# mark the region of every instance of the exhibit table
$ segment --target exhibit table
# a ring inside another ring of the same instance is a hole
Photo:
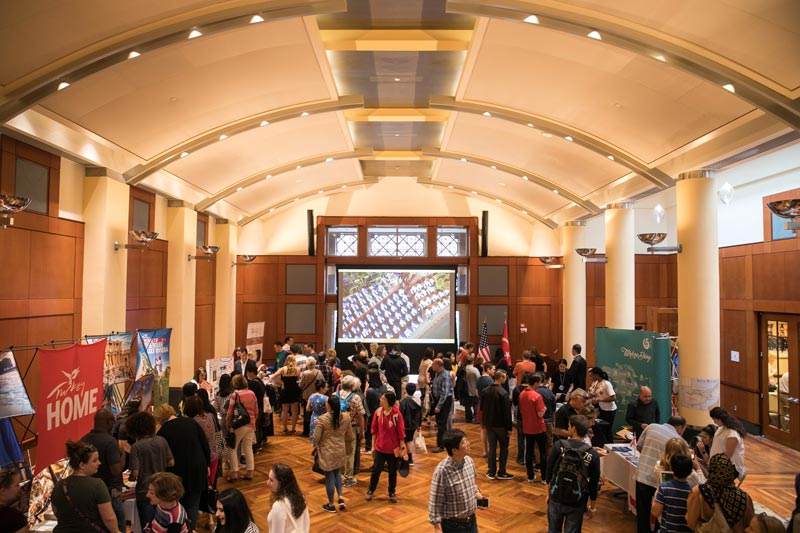
[[[638,466],[638,452],[628,444],[607,444],[604,448],[608,453],[603,462],[603,474],[606,479],[627,493],[627,509],[636,515],[636,474]]]

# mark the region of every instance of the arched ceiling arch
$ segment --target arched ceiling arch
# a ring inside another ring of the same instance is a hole
[[[705,41],[670,20],[660,22],[632,0],[622,0],[607,8],[596,0],[545,0],[482,2],[469,0],[329,1],[176,0],[172,5],[143,0],[141,12],[127,18],[125,12],[99,0],[63,14],[68,30],[56,31],[38,47],[0,68],[0,122],[23,109],[39,112],[108,141],[135,164],[114,168],[131,184],[151,187],[169,196],[175,188],[157,186],[172,176],[203,196],[196,208],[215,213],[215,205],[232,202],[247,220],[308,195],[385,176],[409,176],[445,191],[474,190],[488,168],[536,180],[546,196],[557,190],[571,217],[594,215],[609,201],[620,201],[672,186],[675,165],[712,161],[716,153],[730,155],[800,125],[800,65],[795,52],[781,68],[776,62],[741,56],[743,47],[710,37]],[[773,41],[761,26],[757,37],[741,36],[757,52],[790,50],[798,8],[790,2],[769,8],[765,0],[753,0],[745,15],[715,0],[702,7],[688,0],[676,0],[676,11],[696,11],[702,21],[718,12],[729,22],[761,18],[776,28]],[[24,28],[57,26],[54,15],[42,9],[12,9],[4,4],[0,14],[20,27],[0,38],[0,60],[19,47]],[[307,181],[276,199],[267,190],[253,194],[267,174],[293,174],[297,166],[315,166]],[[554,210],[530,196],[491,195],[490,186],[479,189],[548,225]],[[323,161],[347,159],[353,164],[326,183]],[[256,137],[261,122],[280,123],[286,139]],[[528,126],[562,140],[548,145],[531,136]],[[486,113],[510,126],[486,126],[473,119]],[[335,116],[302,126],[303,112]],[[475,163],[454,174],[449,163],[463,157]],[[699,148],[724,138],[734,140],[701,155]],[[97,24],[97,30],[79,26],[81,16]],[[201,38],[186,39],[193,28],[201,31]],[[64,91],[55,90],[63,80],[71,84]],[[538,25],[521,22],[536,14]],[[735,95],[720,87],[731,82]],[[250,24],[255,14],[265,23]],[[147,52],[128,60],[129,52]],[[599,41],[586,35],[598,31]]]

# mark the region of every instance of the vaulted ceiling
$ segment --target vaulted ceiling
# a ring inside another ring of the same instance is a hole
[[[87,165],[104,166],[127,182],[194,204],[198,210],[245,224],[308,198],[367,187],[388,176],[403,176],[422,187],[499,202],[521,216],[554,228],[564,221],[596,215],[609,203],[637,199],[672,186],[679,172],[795,141],[800,131],[800,3],[795,0],[617,0],[613,2],[585,0],[363,0],[275,1],[139,0],[136,5],[102,0],[43,0],[0,3],[0,123],[4,132],[31,138]]]

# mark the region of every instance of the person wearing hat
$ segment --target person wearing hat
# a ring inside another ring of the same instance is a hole
[[[569,401],[556,411],[554,432],[557,438],[569,438],[569,421],[571,416],[581,414],[581,410],[586,406],[586,402],[588,395],[584,389],[580,388],[575,388],[570,395]]]

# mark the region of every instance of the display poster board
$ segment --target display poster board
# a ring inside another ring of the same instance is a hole
[[[28,395],[17,366],[16,360],[12,351],[0,351],[0,419],[18,416],[31,415],[35,412]]]
[[[137,335],[137,354],[136,381],[127,399],[142,396],[142,407],[145,408],[145,399],[150,396],[153,407],[169,402],[169,378],[171,370],[170,363],[170,347],[171,327],[153,330],[138,330]]]
[[[104,401],[113,412],[118,413],[121,409],[125,393],[129,383],[134,379],[131,362],[131,349],[133,337],[133,333],[121,333],[104,336],[86,336],[85,341],[90,344],[106,339],[106,349],[104,361]]]
[[[658,402],[661,419],[659,423],[666,423],[671,414],[672,398],[672,364],[670,355],[670,339],[654,332],[601,328],[595,328],[596,364],[607,372],[616,394],[617,411],[613,431],[617,432],[625,423],[625,415],[628,404],[637,400],[641,385],[651,387],[654,400]]]
[[[233,371],[234,365],[233,356],[224,356],[206,360],[206,366],[207,380],[213,385],[211,399],[213,399],[218,394],[219,388],[219,379],[222,374],[229,374]]]
[[[256,353],[256,350],[262,350],[263,354],[263,342],[265,326],[265,322],[252,322],[247,324],[246,343],[246,349],[248,353]]]

